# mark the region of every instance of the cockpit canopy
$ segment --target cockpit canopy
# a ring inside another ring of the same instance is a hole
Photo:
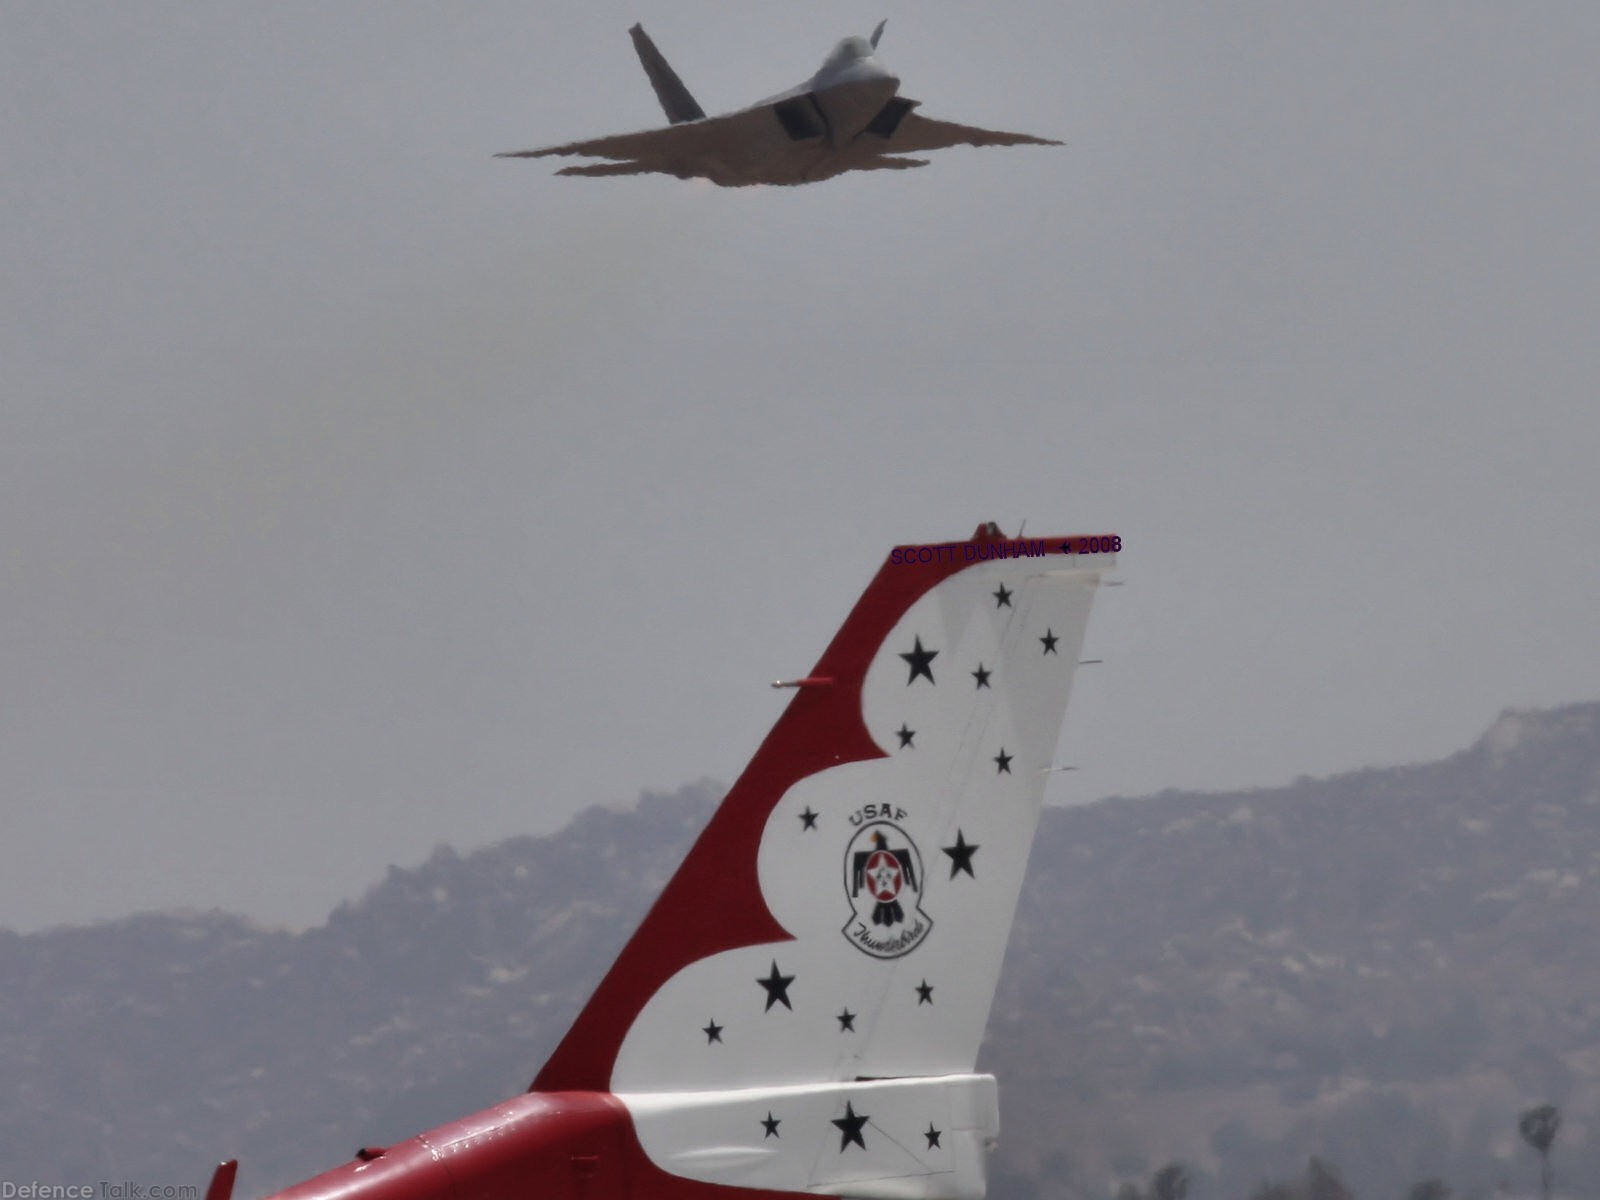
[[[842,39],[825,59],[822,70],[826,71],[846,66],[858,60],[871,57],[874,52],[874,48],[867,38],[858,35]]]

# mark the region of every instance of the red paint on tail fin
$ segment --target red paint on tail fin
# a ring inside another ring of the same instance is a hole
[[[891,629],[923,595],[944,580],[974,563],[964,550],[1002,539],[998,528],[981,525],[969,542],[940,543],[940,554],[912,555],[905,546],[893,550],[807,679],[829,679],[832,686],[801,686],[678,870],[531,1086],[530,1091],[608,1091],[619,1048],[642,1007],[668,980],[689,964],[728,949],[792,939],[771,914],[757,879],[757,855],[765,825],[775,805],[792,786],[813,773],[844,763],[885,757],[863,725],[860,694],[866,670]],[[1060,554],[1063,538],[1045,539],[1046,554]]]
[[[236,1177],[238,1165],[237,1160],[228,1160],[218,1165],[214,1172],[206,1193],[205,1200],[230,1200]]]

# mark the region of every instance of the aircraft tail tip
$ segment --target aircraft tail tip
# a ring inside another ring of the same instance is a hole
[[[205,1200],[230,1200],[236,1178],[238,1165],[237,1159],[230,1159],[219,1164],[213,1174],[205,1195]]]
[[[644,30],[641,23],[637,23],[628,29],[642,66],[670,123],[675,124],[704,119],[706,114]]]

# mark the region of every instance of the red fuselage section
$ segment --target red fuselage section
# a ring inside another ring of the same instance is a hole
[[[629,1116],[621,1103],[606,1093],[526,1094],[388,1147],[367,1161],[354,1160],[276,1194],[271,1200],[620,1200],[628,1191],[629,1160],[638,1154]]]
[[[671,1200],[796,1200],[790,1193],[712,1185],[663,1172],[645,1155],[625,1105],[609,1092],[531,1092],[375,1152],[272,1195],[266,1200],[625,1200],[630,1197]]]

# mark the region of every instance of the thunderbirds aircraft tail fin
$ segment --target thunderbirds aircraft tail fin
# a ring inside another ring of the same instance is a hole
[[[704,119],[706,114],[639,24],[635,24],[629,31],[642,65],[670,123],[675,124]]]
[[[790,683],[793,699],[534,1084],[537,1092],[609,1091],[629,1109],[645,1154],[671,1174],[742,1187],[899,1198],[980,1196],[982,1144],[997,1131],[993,1079],[973,1074],[1093,598],[1121,540],[1111,536],[1009,539],[987,524],[969,541],[896,547],[813,670]]]
[[[811,671],[786,683],[793,699],[527,1093],[395,1144],[363,1147],[351,1161],[277,1194],[270,1200],[522,1200],[533,1191],[556,1200],[806,1200],[982,1200],[986,1146],[999,1130],[995,1080],[974,1070],[1093,597],[1122,543],[1115,536],[1006,538],[990,523],[966,541],[896,547]],[[205,1200],[230,1200],[236,1163],[219,1167]]]

